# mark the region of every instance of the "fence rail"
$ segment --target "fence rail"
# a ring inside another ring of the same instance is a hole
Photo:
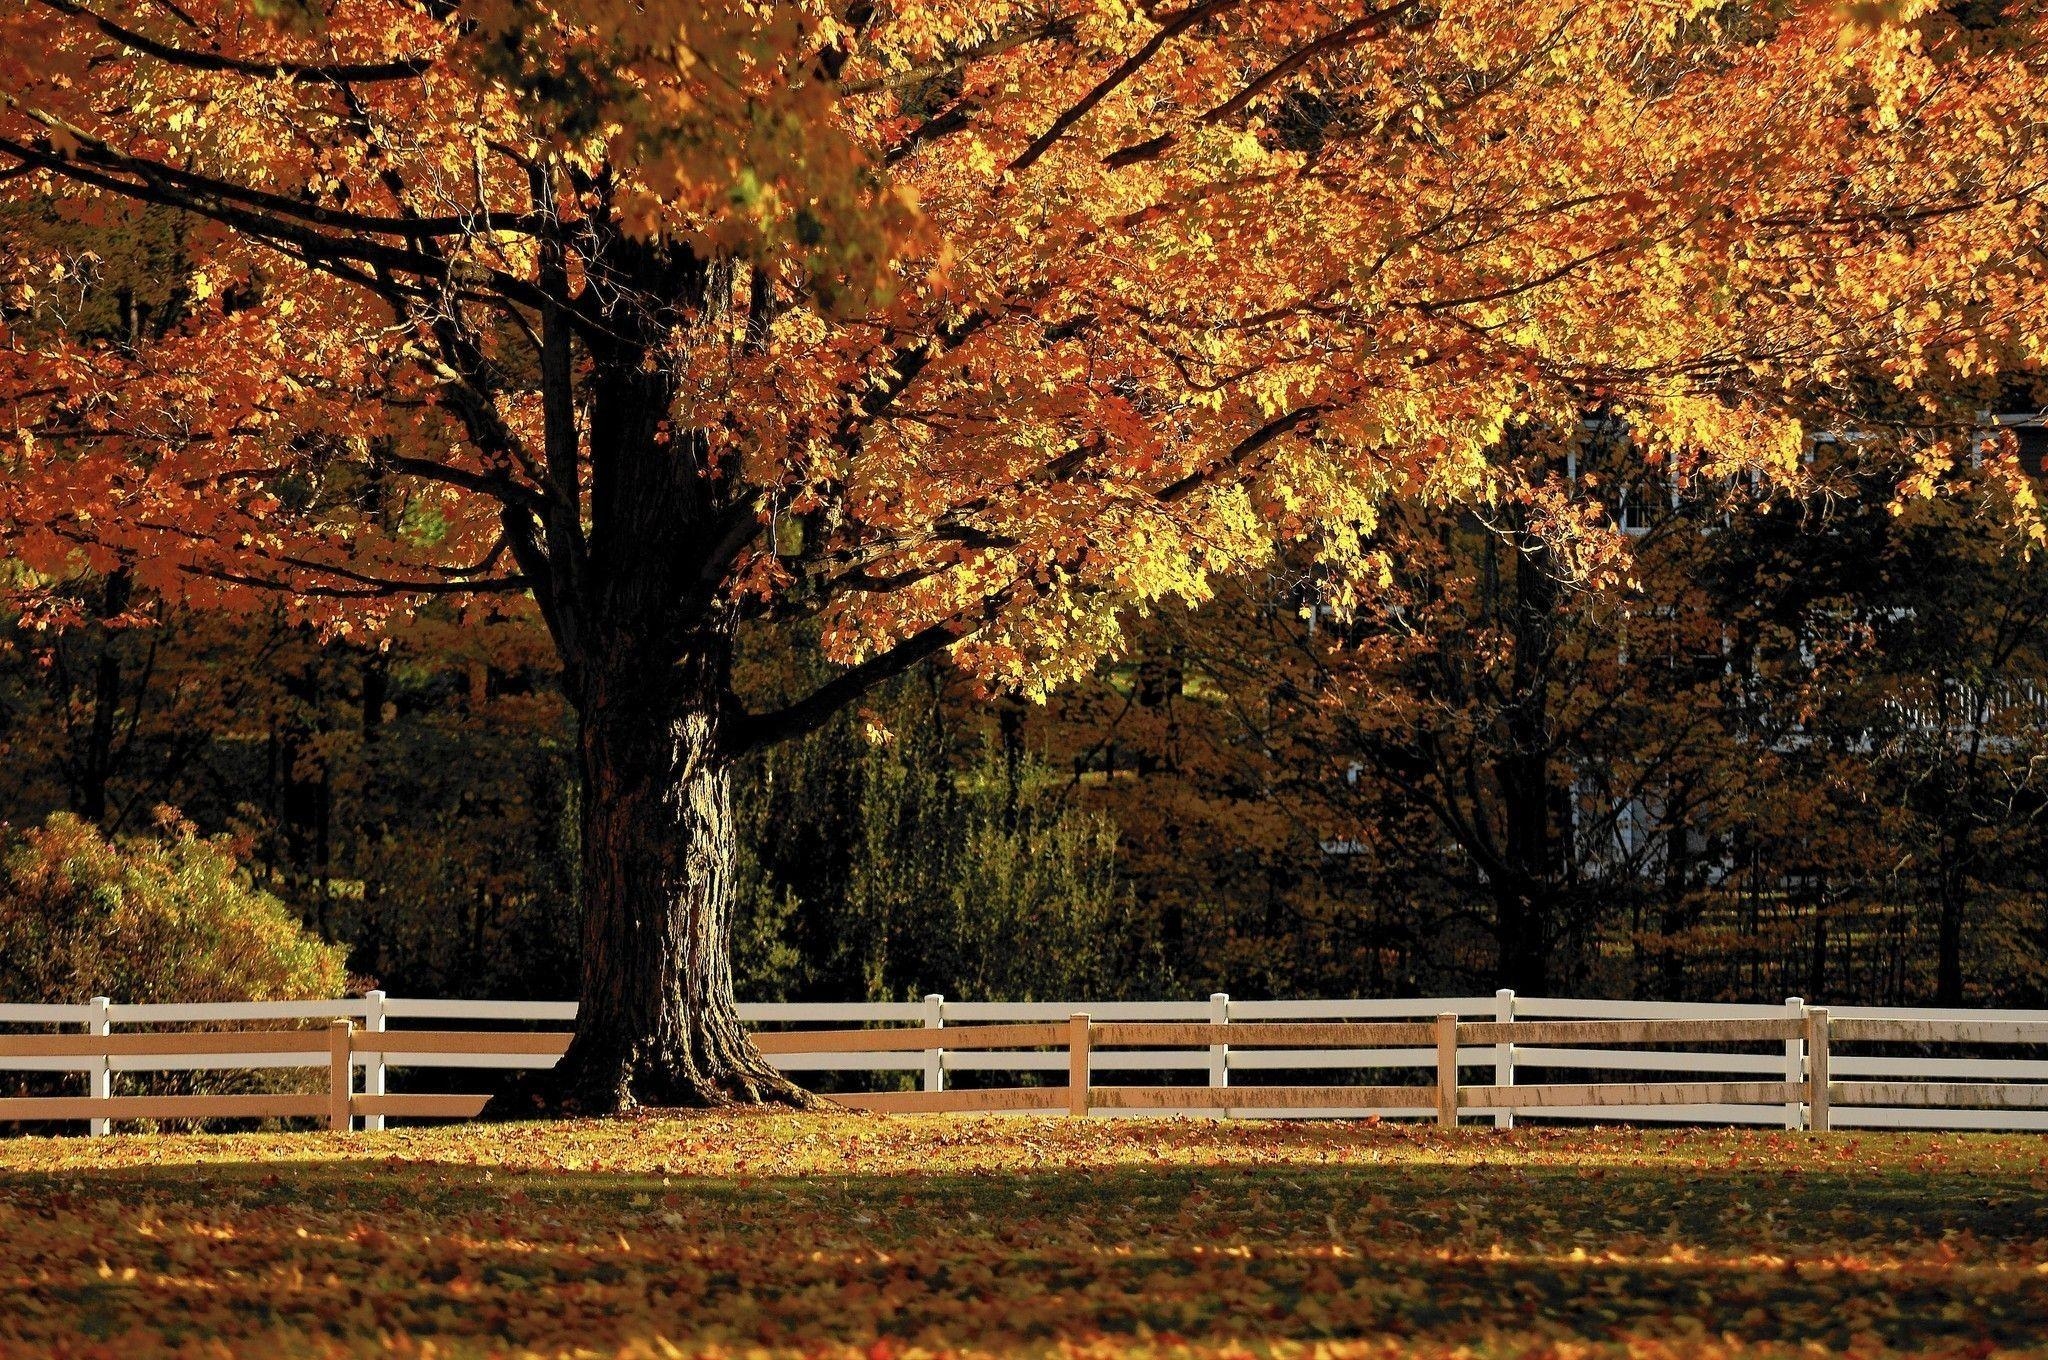
[[[853,1108],[901,1112],[975,1111],[1285,1117],[1487,1118],[1504,1127],[1519,1117],[1874,1127],[2048,1129],[2048,1012],[1809,1007],[1795,997],[1778,1006],[1592,1001],[1499,994],[1489,997],[1330,1001],[1177,1001],[1097,1004],[999,1003],[766,1004],[740,1008],[768,1059],[787,1072],[916,1074],[919,1090],[831,1093]],[[0,1122],[83,1121],[102,1134],[118,1119],[309,1118],[379,1129],[387,1118],[467,1118],[483,1109],[483,1094],[390,1093],[387,1076],[397,1068],[542,1068],[566,1050],[567,1033],[508,1027],[571,1023],[574,1003],[398,999],[377,993],[325,1002],[0,1005],[0,1070],[85,1073],[86,1095],[0,1098]],[[327,1068],[325,1092],[223,1095],[114,1094],[116,1073]],[[249,1025],[250,1029],[145,1029],[141,1026]],[[958,1086],[961,1077],[1026,1083]],[[1488,1071],[1490,1082],[1467,1082],[1470,1069]]]

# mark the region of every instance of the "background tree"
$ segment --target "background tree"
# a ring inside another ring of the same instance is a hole
[[[1809,991],[1826,985],[1831,950],[1846,964],[1850,938],[1907,934],[1914,977],[1868,975],[1861,985],[1960,1004],[1965,998],[1965,921],[1974,914],[1990,932],[1976,953],[1985,985],[1995,957],[2018,969],[2037,950],[2009,933],[2013,909],[2039,892],[2028,852],[2041,812],[2042,729],[2037,695],[2045,656],[2043,564],[2030,544],[2010,530],[2012,497],[2031,500],[2042,472],[2039,453],[1989,437],[1941,478],[1941,494],[1886,507],[1874,490],[1896,484],[1898,452],[1874,437],[1818,445],[1807,497],[1770,504],[1738,519],[1701,562],[1703,586],[1729,603],[1729,668],[1744,679],[1742,726],[1749,745],[1771,752],[1744,787],[1747,806],[1735,839],[1808,898]]]
[[[1668,473],[1642,472],[1617,426],[1599,421],[1558,433],[1520,429],[1497,449],[1497,467],[1517,490],[1481,512],[1408,499],[1386,505],[1371,544],[1387,576],[1363,598],[1313,568],[1263,583],[1263,597],[1172,626],[1177,649],[1205,691],[1222,696],[1223,727],[1200,740],[1252,766],[1236,783],[1262,791],[1272,850],[1343,915],[1373,903],[1369,934],[1402,960],[1379,986],[1509,986],[1527,994],[1606,984],[1588,964],[1615,920],[1641,911],[1646,897],[1683,902],[1689,867],[1665,828],[1692,829],[1726,788],[1734,762],[1722,760],[1720,621],[1703,607],[1686,548],[1698,545],[1689,517],[1674,513]],[[1120,822],[1133,814],[1109,798]]]
[[[1062,771],[1006,742],[1003,724],[988,722],[959,680],[930,665],[875,690],[810,737],[765,751],[738,772],[736,806],[741,853],[736,965],[754,976],[750,996],[911,1000],[930,991],[976,1000],[1148,995],[1171,983],[1142,917],[1131,910],[1113,823],[1072,805]],[[757,962],[772,949],[784,962],[772,972]]]
[[[1136,894],[1180,942],[1171,952],[1215,986],[1290,994],[1460,993],[1479,986],[1677,999],[1756,999],[1774,992],[1902,1004],[1939,997],[1967,977],[1967,1000],[2031,1000],[2038,985],[2043,896],[2038,872],[2042,570],[2009,503],[2038,484],[2038,454],[2013,464],[1996,439],[1945,472],[1925,496],[1885,503],[1914,461],[1876,411],[1856,439],[1818,440],[1794,487],[1642,471],[1600,424],[1569,441],[1523,436],[1499,451],[1523,490],[1482,513],[1420,502],[1387,504],[1372,544],[1388,561],[1388,586],[1336,608],[1327,579],[1311,569],[1250,582],[1191,616],[1169,611],[1137,627],[1146,654],[1172,657],[1177,686],[1168,706],[1149,709],[1139,666],[1124,665],[1059,699],[1035,739],[1071,752],[1081,792],[1122,824]],[[1992,398],[1961,392],[1952,419],[1967,427]],[[1943,890],[1944,855],[1969,858]]]
[[[1511,653],[1481,612],[1528,507],[1487,513],[1393,504],[1374,539],[1396,567],[1392,583],[1344,620],[1317,602],[1327,577],[1277,572],[1228,587],[1206,607],[1135,621],[1132,653],[1038,707],[977,701],[970,684],[929,666],[888,684],[807,737],[737,766],[734,982],[743,999],[1068,996],[1460,994],[1494,985],[1503,968],[1490,885],[1408,776],[1427,737],[1466,755],[1484,792]],[[1622,498],[1596,445],[1564,460],[1576,511],[1606,524],[1625,568],[1550,583],[1556,654],[1541,705],[1555,745],[1538,792],[1565,902],[1545,985],[1590,995],[1753,1000],[1792,992],[1833,1001],[1923,1003],[1936,997],[1948,943],[1969,1004],[2035,1004],[2047,956],[2039,850],[2038,626],[2005,634],[1970,620],[2024,620],[2043,565],[2015,540],[1998,458],[1956,468],[1936,497],[1883,507],[1898,455],[1870,442],[1820,444],[1798,491],[1694,483],[1652,517]],[[348,953],[350,971],[406,995],[573,996],[576,988],[574,734],[538,621],[437,605],[393,631],[380,652],[319,638],[285,619],[172,612],[121,641],[155,653],[108,793],[114,820],[134,833],[151,799],[176,801],[206,828],[236,833],[248,872]],[[22,628],[0,666],[0,820],[31,825],[71,803],[61,694],[37,659],[53,635]],[[743,668],[750,693],[795,694],[822,672],[800,636],[757,639]],[[1946,674],[1993,683],[1975,751],[1932,721]],[[1949,933],[1933,871],[1944,826],[1973,838]],[[286,798],[285,732],[319,757],[325,798]],[[1985,799],[1929,798],[1945,763],[1970,760]],[[325,828],[289,821],[294,809],[326,811]],[[325,866],[301,859],[324,840]]]
[[[577,1039],[538,1100],[608,1110],[634,1102],[797,1096],[745,1043],[731,1005],[732,763],[941,651],[994,684],[1035,687],[1081,672],[1114,641],[1126,605],[1207,595],[1211,575],[1295,537],[1346,573],[1385,493],[1483,493],[1490,449],[1515,411],[1564,417],[1589,389],[1631,412],[1646,440],[1758,465],[1788,462],[1798,442],[1783,393],[1861,355],[1900,380],[2031,354],[2041,173],[2038,15],[1983,31],[1922,3],[1887,7],[1853,28],[1827,3],[1670,7],[1627,0],[1524,0],[1466,8],[1203,0],[1175,10],[977,4],[660,6],[307,0],[259,23],[235,0],[158,8],[118,0],[27,0],[0,16],[0,176],[77,217],[123,201],[183,212],[194,269],[179,322],[142,347],[84,341],[44,311],[60,259],[34,238],[13,241],[7,391],[18,434],[5,517],[13,552],[45,580],[86,568],[206,606],[277,589],[339,628],[420,597],[530,592],[548,626],[577,724],[583,977]],[[810,613],[843,673],[782,708],[750,712],[731,674],[738,627]]]

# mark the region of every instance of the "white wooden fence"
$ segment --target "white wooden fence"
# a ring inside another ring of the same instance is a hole
[[[917,1092],[837,1097],[873,1109],[1069,1109],[1101,1114],[1186,1113],[1248,1117],[1488,1117],[1502,1127],[1521,1117],[1952,1129],[2048,1129],[2048,1011],[1986,1011],[1780,1005],[1730,1005],[1521,998],[1502,992],[1486,997],[1369,1000],[1065,1003],[920,1002],[741,1006],[770,1058],[788,1072],[914,1074]],[[120,1005],[101,997],[82,1005],[0,1005],[0,1070],[85,1072],[87,1095],[0,1101],[0,1121],[85,1120],[100,1134],[116,1119],[231,1116],[308,1117],[380,1128],[388,1116],[463,1117],[482,1105],[479,1096],[387,1094],[391,1068],[543,1068],[557,1060],[574,1003],[411,1000],[372,992],[361,998],[316,1002]],[[326,1067],[324,1094],[225,1096],[116,1096],[115,1073]],[[144,1027],[277,1023],[328,1021],[330,1027],[202,1032]],[[1150,1074],[1149,1085],[1107,1084],[1111,1074]],[[1491,1077],[1483,1086],[1465,1082],[1471,1068]],[[553,1024],[551,1033],[503,1026]],[[792,1027],[861,1025],[827,1032]]]

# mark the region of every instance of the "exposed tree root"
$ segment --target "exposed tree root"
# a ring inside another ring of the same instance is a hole
[[[678,1052],[665,1059],[599,1055],[579,1037],[555,1068],[519,1074],[495,1095],[484,1112],[484,1118],[502,1120],[613,1116],[654,1108],[707,1110],[752,1107],[820,1110],[840,1108],[802,1088],[771,1066],[737,1030],[729,1035],[699,1035],[699,1053]]]

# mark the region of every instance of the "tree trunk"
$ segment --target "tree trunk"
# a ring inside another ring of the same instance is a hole
[[[116,761],[115,740],[122,698],[123,674],[117,635],[110,623],[128,609],[132,596],[132,576],[124,569],[112,572],[105,578],[98,616],[102,623],[96,630],[99,651],[94,672],[92,716],[73,791],[74,811],[87,820],[103,827],[108,823],[109,789]]]
[[[94,680],[93,708],[75,801],[78,814],[95,825],[106,826],[108,814],[108,789],[112,773],[114,740],[122,687],[122,666],[111,634],[101,636]]]
[[[1962,940],[1965,891],[1961,873],[1953,866],[1953,857],[1945,852],[1938,876],[1939,892],[1939,909],[1937,943],[1937,970],[1935,1004],[1943,1006],[1960,1006],[1964,1000],[1964,982],[1962,964]]]
[[[1827,997],[1827,982],[1829,939],[1827,899],[1824,895],[1815,902],[1809,979],[1805,991],[1806,996],[1816,1002],[1824,1002]]]
[[[754,1048],[738,1021],[730,966],[730,906],[736,847],[730,800],[730,757],[721,749],[717,704],[638,684],[600,687],[582,705],[580,729],[582,906],[580,999],[575,1038],[557,1068],[517,1084],[499,1104],[509,1113],[609,1114],[643,1106],[707,1106],[769,1102],[808,1106],[814,1099],[774,1070]]]
[[[509,515],[510,543],[550,627],[577,716],[581,797],[581,967],[576,1035],[556,1068],[524,1078],[495,1103],[505,1113],[611,1114],[638,1107],[772,1102],[809,1107],[815,1099],[773,1070],[739,1024],[730,963],[731,901],[737,847],[731,805],[732,744],[721,726],[738,705],[730,686],[734,619],[720,584],[740,546],[760,532],[755,503],[713,456],[708,433],[674,423],[684,384],[671,328],[693,305],[708,309],[729,281],[685,248],[613,240],[605,254],[622,285],[608,338],[588,341],[589,377],[578,389],[570,335],[559,312],[543,310],[542,380],[550,499],[536,526]],[[579,418],[588,447],[588,511],[580,503]],[[566,293],[561,253],[542,257]],[[674,311],[635,300],[674,299]]]
[[[1537,893],[1524,886],[1497,885],[1495,894],[1498,950],[1495,974],[1495,986],[1509,988],[1523,995],[1542,995],[1549,985],[1549,944],[1545,924],[1549,914]]]
[[[1679,1000],[1688,990],[1688,953],[1677,941],[1696,924],[1699,909],[1689,896],[1693,869],[1688,830],[1689,790],[1684,780],[1675,781],[1669,796],[1665,832],[1664,900],[1661,907],[1661,942],[1658,956],[1662,988],[1660,1000]]]
[[[1497,720],[1498,741],[1493,772],[1500,808],[1500,857],[1505,873],[1494,883],[1499,937],[1498,985],[1540,995],[1556,975],[1552,955],[1558,941],[1557,888],[1566,881],[1571,851],[1560,851],[1558,836],[1571,837],[1569,805],[1555,817],[1559,792],[1569,792],[1569,780],[1560,788],[1552,772],[1553,722],[1550,672],[1556,651],[1560,586],[1545,539],[1524,529],[1514,534],[1510,592],[1500,605],[1513,640],[1511,668]]]

